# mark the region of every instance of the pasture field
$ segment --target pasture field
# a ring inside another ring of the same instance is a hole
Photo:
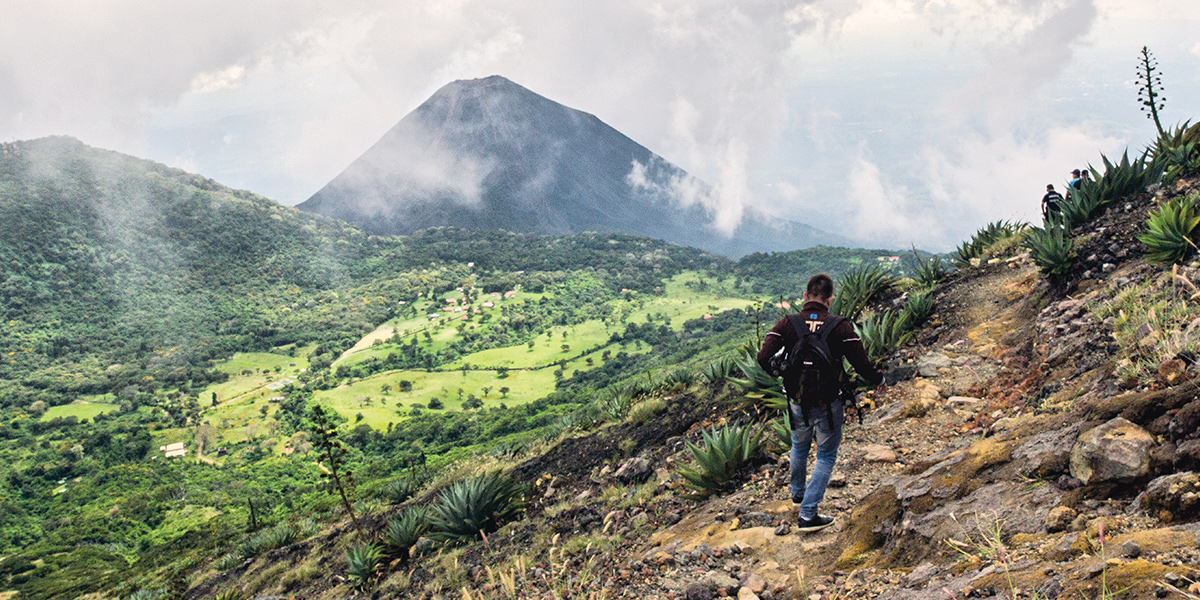
[[[57,418],[62,418],[74,416],[79,419],[92,419],[100,414],[115,411],[119,408],[116,404],[101,402],[77,401],[70,404],[55,406],[51,407],[42,415],[41,420],[45,421]]]

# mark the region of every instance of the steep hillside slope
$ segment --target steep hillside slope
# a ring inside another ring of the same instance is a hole
[[[752,213],[730,238],[710,227],[715,214],[699,202],[708,187],[595,117],[551,101],[499,76],[449,83],[397,124],[356,161],[298,208],[352,222],[376,234],[402,234],[437,226],[505,230],[524,233],[565,234],[588,231],[624,233],[661,239],[734,257],[756,251],[789,250],[821,244],[844,244],[844,240],[801,224],[774,222]],[[676,186],[691,189],[696,201],[684,206],[672,191]]]
[[[659,389],[666,412],[559,439],[547,449],[489,459],[435,480],[407,506],[437,505],[441,487],[476,472],[502,468],[532,489],[525,516],[460,547],[418,543],[410,559],[380,566],[378,580],[318,578],[313,565],[344,565],[335,539],[349,539],[346,529],[332,531],[323,542],[298,545],[198,577],[189,599],[227,588],[330,598],[349,593],[354,581],[387,597],[438,598],[802,598],[828,600],[836,598],[1194,598],[1200,588],[1200,475],[1200,385],[1200,310],[1200,261],[1169,267],[1148,263],[1135,237],[1150,211],[1170,198],[1186,195],[1198,180],[1186,180],[1125,199],[1069,233],[1078,252],[1066,276],[1052,285],[1013,236],[988,243],[979,258],[935,288],[936,313],[912,338],[887,354],[892,388],[878,398],[861,426],[852,420],[824,509],[839,519],[833,528],[803,536],[790,531],[795,509],[787,496],[787,460],[768,451],[736,473],[725,491],[707,499],[688,499],[677,467],[694,462],[688,443],[701,444],[702,429],[736,421],[758,421],[771,414],[713,372],[711,383]],[[278,584],[279,571],[310,573]],[[375,512],[377,528],[397,510]]]

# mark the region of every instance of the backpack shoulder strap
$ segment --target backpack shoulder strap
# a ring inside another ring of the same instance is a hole
[[[798,338],[802,339],[805,334],[803,325],[803,321],[798,313],[794,313],[787,315],[788,320],[792,327]]]
[[[821,340],[828,345],[828,338],[832,333],[845,319],[839,316],[833,316],[825,322],[820,331]]]

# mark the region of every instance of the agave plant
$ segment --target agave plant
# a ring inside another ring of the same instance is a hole
[[[626,390],[621,389],[619,390],[612,390],[599,396],[595,402],[597,408],[602,416],[607,420],[617,422],[622,421],[628,413],[634,402],[633,396]]]
[[[264,532],[266,545],[268,549],[274,549],[288,546],[295,543],[299,538],[299,530],[287,524],[282,523]]]
[[[739,400],[748,408],[761,404],[771,409],[782,410],[787,406],[787,399],[781,381],[768,373],[758,364],[756,348],[752,344],[748,343],[741,348],[741,358],[735,361],[738,368],[745,375],[744,379],[729,376],[728,380],[745,391],[744,399]]]
[[[703,497],[728,489],[731,481],[746,463],[760,453],[763,443],[761,432],[754,429],[733,424],[718,430],[714,429],[702,431],[703,445],[699,446],[689,442],[687,447],[695,459],[696,467],[681,467],[677,473],[686,480],[686,485],[697,492],[692,496]]]
[[[1047,223],[1045,228],[1031,228],[1023,244],[1031,252],[1031,256],[1044,275],[1051,278],[1059,278],[1066,274],[1070,267],[1073,253],[1073,241],[1063,225],[1054,223]]]
[[[994,245],[998,242],[1022,232],[1027,227],[1024,223],[1005,221],[994,221],[976,231],[971,240],[961,243],[953,254],[953,263],[960,268],[967,268],[971,266],[971,260],[982,257]]]
[[[1200,123],[1191,124],[1189,120],[1169,130],[1166,135],[1160,136],[1153,146],[1146,151],[1148,155],[1156,159],[1163,158],[1174,150],[1187,144],[1193,144],[1200,147]]]
[[[458,481],[440,493],[438,503],[431,508],[430,520],[433,530],[429,537],[434,539],[453,542],[462,541],[496,530],[500,524],[513,518],[522,512],[527,504],[525,487],[497,471]]]
[[[702,371],[703,377],[710,383],[715,383],[725,379],[735,372],[736,366],[734,360],[728,357],[722,357],[704,367]]]
[[[903,311],[902,315],[908,327],[914,328],[920,325],[932,315],[934,308],[934,301],[932,292],[928,291],[924,291],[910,295]]]
[[[420,484],[415,477],[409,475],[389,482],[382,487],[380,491],[380,496],[389,503],[393,505],[398,505],[403,503],[413,496],[419,488]]]
[[[860,338],[869,356],[876,358],[884,355],[898,345],[904,343],[912,336],[906,314],[889,310],[869,314],[857,327]]]
[[[1150,185],[1156,183],[1161,178],[1166,162],[1164,156],[1149,160],[1147,153],[1131,161],[1126,149],[1120,162],[1114,163],[1105,156],[1101,156],[1105,169],[1104,174],[1094,167],[1089,166],[1093,179],[1082,182],[1079,189],[1072,192],[1070,200],[1061,204],[1062,220],[1066,226],[1072,228],[1087,222],[1114,201],[1142,192]]]
[[[887,268],[877,263],[861,263],[860,265],[844,273],[835,287],[835,292],[830,311],[851,320],[856,320],[870,303],[880,298],[892,290],[897,282],[897,278],[891,275]]]
[[[128,596],[128,600],[159,600],[166,597],[165,591],[158,589],[141,589]]]
[[[1145,226],[1145,231],[1137,238],[1150,249],[1146,256],[1148,261],[1162,263],[1182,263],[1192,251],[1197,249],[1196,239],[1200,236],[1200,196],[1195,195],[1176,199],[1163,204],[1149,214]]]
[[[792,443],[791,432],[786,421],[782,419],[772,419],[769,423],[772,431],[775,436],[774,441],[778,444],[778,448],[785,450],[790,449]]]
[[[937,286],[948,275],[948,271],[942,257],[935,255],[931,255],[923,260],[918,256],[917,263],[914,274],[914,280],[918,283],[919,287],[926,289],[931,289]],[[916,254],[915,248],[913,253]]]
[[[371,543],[357,545],[346,550],[346,554],[348,566],[347,571],[348,578],[354,588],[360,590],[366,590],[373,586],[383,557],[383,553],[378,545]]]
[[[220,571],[224,571],[229,570],[238,566],[243,563],[243,558],[237,553],[232,552],[223,555],[214,562],[214,568]]]
[[[409,555],[409,549],[413,547],[421,536],[426,534],[430,529],[428,508],[415,506],[407,508],[400,518],[390,520],[384,530],[385,553],[391,558],[405,560]]]
[[[670,373],[666,378],[665,384],[669,389],[682,390],[689,388],[696,383],[697,376],[696,372],[689,369],[679,369]]]
[[[213,597],[213,600],[246,600],[245,594],[239,590],[234,589],[219,593]]]
[[[274,548],[271,544],[266,532],[260,532],[247,538],[242,544],[239,549],[239,553],[242,558],[254,558]]]
[[[1182,177],[1193,175],[1200,171],[1200,143],[1194,142],[1187,142],[1171,148],[1163,155],[1164,172],[1163,177],[1164,184],[1170,184]]]

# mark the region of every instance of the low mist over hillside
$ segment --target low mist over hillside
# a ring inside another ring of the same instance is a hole
[[[397,124],[353,164],[298,208],[348,221],[377,234],[407,233],[434,226],[506,230],[525,233],[564,234],[588,231],[626,233],[665,240],[735,257],[757,251],[782,251],[845,241],[841,238],[792,221],[772,221],[759,214],[749,213],[730,237],[713,228],[714,213],[704,205],[708,186],[589,114],[558,104],[500,76],[449,83]]]

